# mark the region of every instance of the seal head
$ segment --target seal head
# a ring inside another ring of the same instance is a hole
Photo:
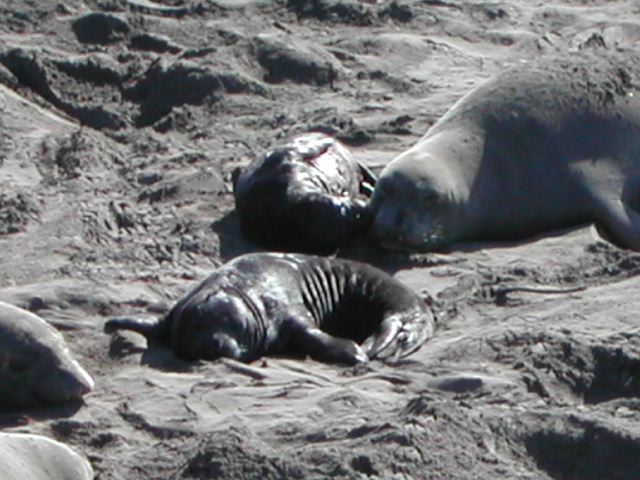
[[[441,249],[459,239],[464,207],[461,183],[452,172],[452,168],[441,160],[414,147],[396,159],[383,170],[373,195],[370,206],[373,215],[372,234],[376,242],[387,248],[412,251]]]
[[[198,289],[173,308],[169,315],[172,329],[171,334],[172,349],[178,357],[188,360],[202,359],[209,360],[225,357],[245,361],[252,360],[257,347],[261,343],[264,333],[258,320],[262,317],[245,294],[232,288],[222,288],[214,291]],[[188,318],[189,320],[174,320]]]
[[[336,140],[322,133],[313,132],[297,136],[288,143],[275,148],[243,169],[234,171],[234,196],[243,234],[252,242],[277,250],[329,253],[358,236],[364,235],[370,226],[371,218],[368,208],[368,199],[375,183],[375,176],[367,167],[356,162],[347,148]]]
[[[62,336],[56,329],[34,314],[11,305],[0,302],[0,406],[12,408],[20,408],[46,404],[58,404],[80,399],[93,388],[94,383],[89,375],[72,356]]]
[[[94,478],[94,471],[87,458],[73,450],[64,444],[52,439],[40,435],[21,433],[0,432],[0,463],[2,467],[1,479],[6,480],[49,480],[53,479],[76,480],[90,480]]]

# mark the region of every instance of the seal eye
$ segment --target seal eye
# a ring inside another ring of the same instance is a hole
[[[17,374],[22,374],[29,370],[30,366],[36,364],[36,358],[31,358],[25,355],[9,355],[7,362],[7,366],[12,373]]]

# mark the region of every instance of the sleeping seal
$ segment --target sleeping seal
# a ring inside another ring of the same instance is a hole
[[[357,163],[344,145],[323,133],[309,133],[296,137],[286,145],[278,147],[252,163],[242,171],[234,171],[234,196],[243,234],[253,243],[280,250],[325,253],[333,251],[345,243],[368,230],[371,221],[366,200],[358,195],[371,195],[375,182],[375,176],[364,166]]]
[[[188,360],[227,357],[250,362],[263,355],[282,353],[302,353],[321,361],[352,364],[374,358],[393,359],[408,355],[420,347],[423,342],[433,335],[435,322],[431,311],[417,294],[383,271],[362,263],[300,254],[256,253],[241,256],[225,264],[177,303],[165,317],[157,322],[122,318],[109,320],[104,326],[107,333],[120,329],[128,329],[169,342],[177,356]]]
[[[379,244],[390,248],[417,251],[437,250],[459,241],[518,239],[544,231],[594,221],[613,242],[624,248],[640,250],[640,55],[630,52],[604,54],[598,53],[572,53],[571,58],[545,58],[508,70],[474,90],[460,100],[412,147],[394,159],[381,173],[370,204],[373,216],[372,234]]]
[[[89,480],[94,478],[93,470],[88,460],[65,445],[59,442],[40,435],[0,432],[0,465],[2,465],[2,473],[0,477],[4,480]]]
[[[45,404],[57,404],[79,399],[93,389],[93,381],[89,375],[72,356],[61,334],[41,318],[27,311],[6,303],[0,302],[0,408],[22,408]]]

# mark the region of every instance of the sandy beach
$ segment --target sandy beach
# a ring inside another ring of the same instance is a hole
[[[96,386],[82,404],[0,413],[1,431],[37,433],[65,443],[89,459],[99,480],[206,479],[512,479],[591,480],[640,478],[640,275],[640,255],[606,243],[591,224],[516,242],[460,244],[447,253],[406,254],[382,250],[366,238],[345,247],[337,255],[368,262],[387,271],[430,300],[439,319],[437,335],[414,354],[392,365],[375,361],[354,367],[323,364],[309,359],[265,358],[247,365],[231,360],[186,363],[134,333],[103,334],[103,323],[113,316],[157,317],[220,264],[243,253],[261,250],[243,238],[234,209],[231,173],[297,134],[317,129],[339,138],[358,159],[377,172],[412,144],[465,93],[501,71],[546,55],[568,55],[587,49],[600,52],[639,48],[640,2],[602,1],[314,0],[39,0],[4,0],[0,14],[0,299],[38,314],[61,331],[77,359],[93,377]],[[508,286],[579,288],[571,293],[498,292]]]

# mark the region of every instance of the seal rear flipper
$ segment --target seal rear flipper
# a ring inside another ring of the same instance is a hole
[[[377,181],[377,177],[370,168],[361,162],[357,162],[360,172],[363,178],[360,184],[360,193],[370,198],[375,188]]]
[[[289,335],[290,335],[289,341],[299,348],[302,352],[319,361],[330,363],[339,363],[351,365],[367,362],[368,358],[363,349],[356,343],[351,340],[335,337],[328,334],[315,327],[312,327],[303,322],[293,319],[287,322],[287,328],[290,329]]]
[[[151,320],[121,317],[108,320],[104,325],[104,333],[111,334],[118,330],[130,330],[141,334],[148,338],[164,340],[169,337],[169,332],[164,319],[160,320],[156,319]]]

